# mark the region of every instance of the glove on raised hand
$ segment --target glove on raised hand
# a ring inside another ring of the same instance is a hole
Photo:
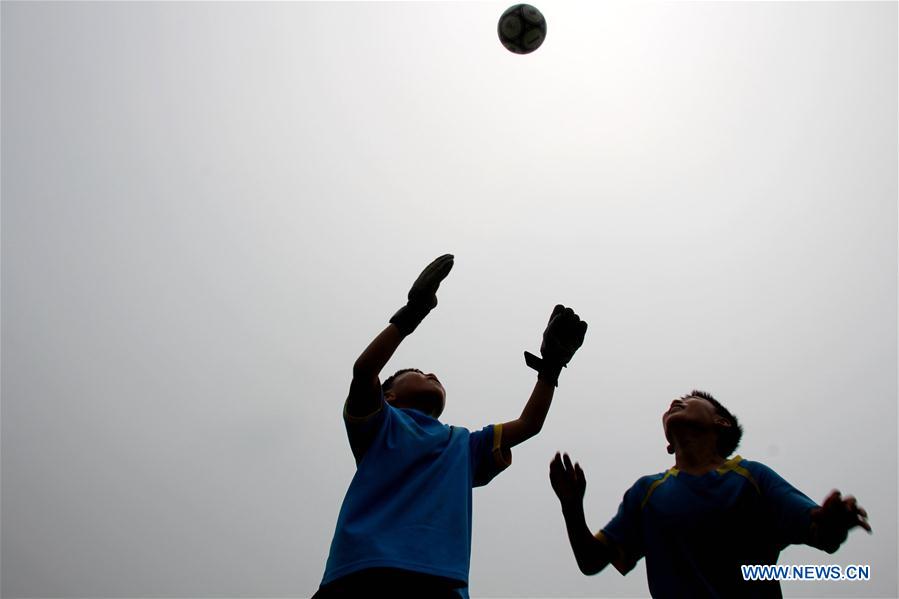
[[[583,342],[587,328],[587,323],[581,320],[573,310],[562,305],[556,305],[550,317],[549,322],[544,332],[540,351],[542,358],[537,357],[529,352],[524,352],[526,364],[538,372],[538,378],[558,387],[558,377],[562,368],[566,366]]]
[[[389,322],[397,326],[403,335],[410,335],[437,303],[436,292],[443,279],[448,275],[454,264],[454,255],[446,254],[437,258],[426,267],[413,284],[408,294],[408,302],[393,315]]]

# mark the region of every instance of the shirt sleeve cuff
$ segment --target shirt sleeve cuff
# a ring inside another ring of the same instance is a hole
[[[631,571],[635,566],[637,561],[627,554],[623,547],[611,539],[601,530],[593,536],[602,543],[611,551],[613,556],[610,562],[623,576]]]
[[[512,454],[510,448],[502,448],[502,424],[495,424],[493,430],[493,440],[492,453],[495,464],[501,470],[506,468],[512,464]]]
[[[346,400],[344,406],[343,413],[343,417],[346,422],[356,424],[361,424],[370,421],[382,411],[384,406],[384,401],[382,400],[377,409],[369,414],[364,416],[355,416],[348,413],[348,400]]]

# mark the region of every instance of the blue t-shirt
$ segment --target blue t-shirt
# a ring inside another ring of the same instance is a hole
[[[629,572],[640,558],[645,556],[648,584],[652,597],[679,598],[719,597],[724,598],[759,597],[782,597],[778,581],[743,581],[740,565],[775,564],[780,551],[790,544],[805,543],[810,524],[810,510],[818,505],[792,486],[766,465],[734,456],[716,470],[700,476],[691,475],[672,468],[666,472],[642,477],[626,492],[616,515],[596,536],[613,549],[616,556],[611,562],[623,574]]]
[[[322,585],[363,569],[378,567],[399,568],[454,579],[462,588],[468,585],[472,523],[472,488],[486,484],[511,463],[511,453],[500,449],[502,426],[493,424],[475,432],[447,424],[416,410],[395,408],[384,402],[382,395],[381,407],[369,417],[355,418],[344,411],[344,420],[357,468],[342,504],[330,550]]]

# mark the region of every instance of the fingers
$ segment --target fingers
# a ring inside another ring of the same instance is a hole
[[[833,521],[845,531],[856,526],[860,527],[870,533],[873,530],[867,520],[868,514],[862,507],[858,506],[856,498],[850,495],[843,498],[838,490],[834,490],[827,497],[822,505],[822,510],[828,515],[827,517]]]
[[[547,328],[555,327],[557,326],[561,327],[563,323],[568,322],[574,314],[573,310],[558,303],[554,308],[550,316],[548,323]]]
[[[556,453],[553,459],[550,463],[550,470],[551,474],[560,475],[564,475],[568,477],[573,477],[576,473],[576,469],[567,453],[556,452]]]
[[[822,502],[822,507],[826,510],[832,510],[838,506],[841,502],[841,493],[837,490],[833,490],[827,497],[823,503]]]
[[[564,468],[560,452],[556,452],[554,458],[550,464],[550,472],[551,476],[555,476],[563,472]]]
[[[561,492],[565,489],[568,476],[560,453],[557,452],[550,464],[550,471],[549,475],[551,483],[557,494]]]
[[[552,314],[550,322],[557,318],[559,323],[564,323],[565,328],[573,332],[579,330],[582,322],[578,314],[574,312],[572,308],[567,308],[561,305],[557,305]]]
[[[436,292],[441,282],[448,274],[452,268],[454,263],[454,256],[451,254],[444,254],[433,261],[423,270],[413,284],[408,296],[408,300],[428,305],[431,309],[437,305]]]
[[[452,268],[454,263],[454,256],[451,254],[445,254],[432,261],[422,272],[421,277],[430,280],[437,279],[437,282],[445,278]]]
[[[859,506],[855,497],[850,495],[845,497],[843,504],[845,507],[851,518],[849,527],[859,526],[868,532],[872,532],[871,526],[867,521],[868,516],[866,510]]]
[[[557,316],[559,324],[562,329],[567,331],[571,326],[572,322],[577,319],[577,317],[574,312],[571,308],[564,308]]]
[[[450,254],[446,254],[437,259],[441,262],[439,262],[437,273],[441,279],[445,278],[448,274],[452,268],[454,264],[454,256]]]
[[[863,516],[859,513],[856,520],[853,524],[862,528],[868,532],[868,533],[872,533],[872,529],[865,516]]]
[[[575,463],[575,475],[577,479],[581,484],[585,484],[585,477],[583,471],[580,466],[579,463]]]
[[[587,328],[587,323],[579,319],[577,315],[575,314],[569,324],[568,331],[568,338],[571,343],[571,347],[575,350],[579,348],[583,343]]]
[[[581,320],[574,311],[561,305],[556,305],[545,335],[551,344],[555,345],[563,355],[565,364],[581,346],[584,340],[587,328],[587,323]]]
[[[576,313],[571,308],[567,308],[558,303],[554,308],[549,320],[548,327],[556,328],[566,334],[574,333],[580,330],[582,322]]]
[[[553,309],[548,322],[552,322],[554,318],[560,314],[561,314],[564,309],[564,306],[560,304],[557,304]]]

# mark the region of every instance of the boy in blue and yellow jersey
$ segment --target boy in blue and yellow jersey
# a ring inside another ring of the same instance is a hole
[[[594,536],[586,525],[583,504],[586,482],[580,465],[557,453],[550,466],[550,482],[561,502],[569,539],[579,567],[584,574],[595,574],[611,563],[624,575],[644,556],[650,594],[660,598],[759,598],[782,597],[779,581],[743,581],[741,565],[775,565],[780,551],[790,544],[807,544],[833,554],[853,527],[859,526],[870,532],[866,513],[850,495],[844,498],[834,490],[820,507],[767,466],[735,456],[728,459],[738,444],[743,432],[735,417],[708,393],[697,391],[673,401],[662,417],[669,452],[675,455],[675,466],[662,473],[641,477],[626,493],[615,517]]]
[[[540,358],[525,352],[526,363],[538,371],[538,380],[519,418],[502,424],[490,425],[474,432],[439,422],[447,394],[436,376],[416,369],[402,369],[381,384],[378,375],[404,338],[410,334],[437,304],[436,291],[453,266],[453,255],[438,257],[419,275],[408,295],[408,303],[390,319],[390,323],[369,345],[355,363],[343,416],[357,469],[341,507],[322,583],[315,597],[321,599],[339,597],[400,597],[433,598],[467,596],[472,516],[472,487],[485,485],[511,463],[511,448],[537,434],[543,426],[560,372],[582,344],[587,327],[570,308],[556,306],[545,329]]]

